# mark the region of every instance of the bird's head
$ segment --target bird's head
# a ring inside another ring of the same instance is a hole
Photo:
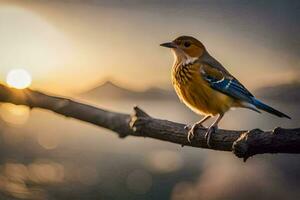
[[[170,48],[174,51],[175,54],[177,59],[182,60],[188,59],[191,58],[197,58],[201,57],[206,50],[203,44],[198,40],[190,36],[181,36],[170,42],[164,43],[159,46]]]

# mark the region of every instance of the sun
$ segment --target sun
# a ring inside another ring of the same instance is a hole
[[[9,72],[6,77],[6,83],[11,87],[19,89],[24,89],[30,86],[32,82],[32,80],[31,76],[26,70],[22,69],[14,69],[10,71]]]

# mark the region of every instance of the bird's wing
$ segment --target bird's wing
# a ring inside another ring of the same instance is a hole
[[[210,86],[212,88],[238,100],[244,101],[250,103],[252,103],[253,99],[253,95],[235,78],[228,73],[228,74],[215,67],[213,67],[205,63],[203,63],[201,68],[200,73],[204,80],[206,80]]]

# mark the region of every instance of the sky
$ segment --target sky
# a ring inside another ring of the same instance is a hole
[[[191,35],[202,41],[210,53],[215,57],[246,86],[251,90],[266,86],[295,81],[300,76],[300,0],[282,0],[139,0],[0,0],[0,83],[4,83],[8,72],[19,67],[27,70],[33,78],[32,88],[55,94],[71,96],[95,87],[107,80],[112,80],[124,87],[140,90],[150,87],[158,87],[171,89],[171,66],[173,62],[173,55],[169,50],[159,47],[160,43],[167,42],[181,35]],[[245,164],[228,154],[218,152],[197,150],[167,143],[130,137],[125,140],[116,139],[115,135],[104,132],[93,126],[38,110],[30,111],[27,107],[2,104],[0,108],[0,122],[2,126],[3,144],[0,158],[7,163],[0,165],[0,186],[4,182],[13,193],[21,195],[22,189],[30,189],[33,184],[32,192],[46,192],[50,195],[76,195],[80,194],[84,197],[101,195],[118,196],[131,193],[133,189],[146,186],[146,197],[154,195],[169,195],[170,190],[174,189],[173,195],[209,199],[233,196],[240,199],[245,195],[292,198],[298,194],[299,177],[298,162],[295,156],[282,155],[255,157]],[[295,119],[289,121],[275,118],[267,114],[257,118],[257,113],[240,110],[230,111],[221,123],[221,127],[227,129],[244,129],[251,128],[270,129],[275,126],[295,128],[299,111],[299,103],[282,104],[266,101]],[[178,101],[131,102],[118,99],[118,101],[87,101],[95,105],[122,112],[131,112],[133,104],[137,104],[154,116],[184,123],[195,121],[200,119]],[[45,170],[56,171],[59,183],[56,190],[52,182],[34,182],[33,178],[40,176],[36,171],[41,172],[46,181],[54,173],[44,173]],[[18,169],[25,174],[15,185],[8,184],[14,181],[11,177],[19,176]],[[77,179],[85,183],[77,188],[72,181]],[[65,189],[61,190],[62,174],[65,179]],[[171,172],[151,172],[155,169],[160,170],[175,170]],[[123,171],[114,170],[120,165]],[[142,175],[140,180],[136,173]],[[249,184],[253,190],[249,190]]]
[[[264,86],[294,81],[300,73],[300,21],[300,1],[284,1],[214,0],[210,1],[176,0],[167,0],[163,1],[153,0],[140,1],[134,0],[114,0],[110,1],[92,0],[67,0],[63,1],[49,0],[0,0],[0,81],[4,83],[7,72],[16,68],[22,68],[28,71],[33,77],[33,88],[60,94],[77,93],[87,90],[109,79],[129,88],[138,89],[153,87],[171,88],[170,72],[173,61],[173,57],[169,50],[159,47],[160,43],[169,41],[180,35],[190,35],[196,37],[204,43],[211,54],[215,57],[234,75],[251,90]]]

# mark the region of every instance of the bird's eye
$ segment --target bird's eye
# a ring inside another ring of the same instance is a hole
[[[187,48],[191,46],[191,43],[189,42],[184,42],[184,46]]]

